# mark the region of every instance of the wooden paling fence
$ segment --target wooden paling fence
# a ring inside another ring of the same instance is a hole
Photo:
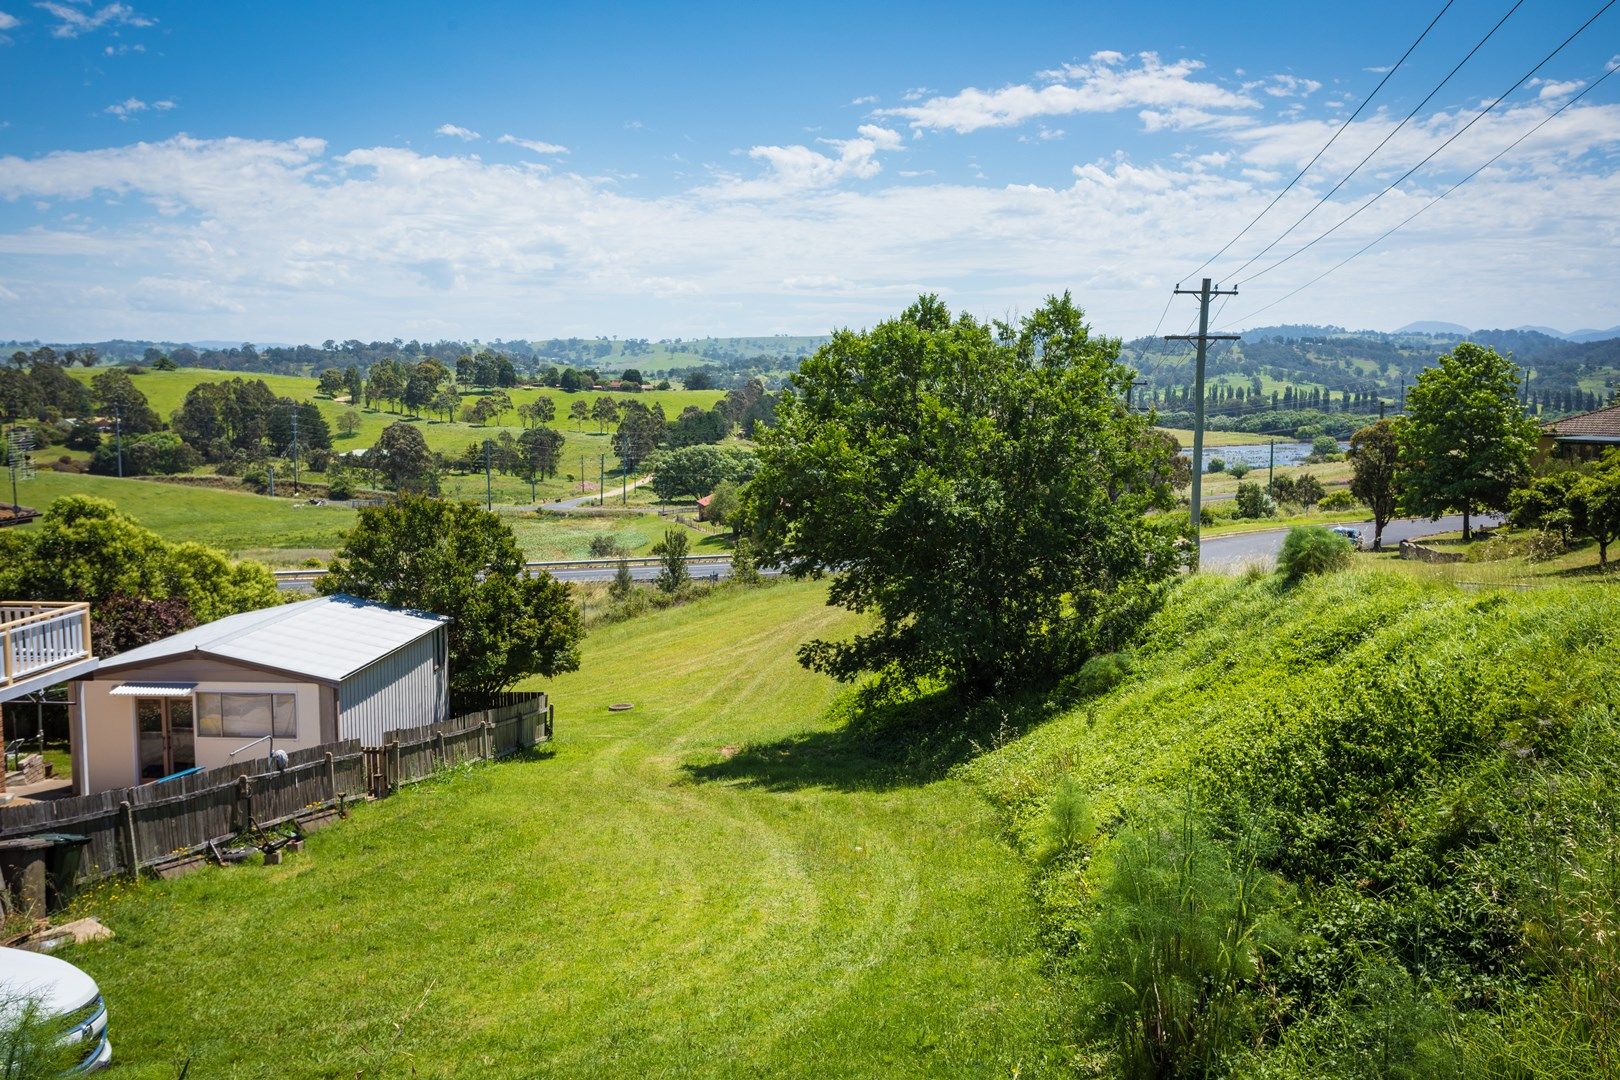
[[[545,694],[511,694],[499,696],[490,708],[459,715],[439,724],[391,731],[384,747],[363,748],[358,740],[346,740],[290,752],[285,769],[275,768],[265,756],[161,782],[0,810],[0,840],[47,833],[68,833],[88,838],[79,861],[79,883],[129,874],[205,850],[254,827],[265,828],[340,805],[344,799],[378,798],[460,761],[503,758],[550,738],[554,714]]]
[[[496,696],[485,709],[465,712],[439,724],[390,730],[382,747],[366,748],[368,791],[373,797],[381,798],[400,787],[427,778],[440,769],[467,760],[503,758],[551,738],[554,711],[544,693],[509,693]]]

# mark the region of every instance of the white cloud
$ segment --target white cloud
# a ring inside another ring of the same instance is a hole
[[[903,101],[915,101],[920,100],[936,92],[931,88],[919,86],[907,89],[902,93],[901,97]]]
[[[863,106],[877,103],[879,99],[877,95],[863,95],[850,100],[849,105],[854,106]]]
[[[1539,88],[1538,97],[1543,101],[1565,97],[1581,89],[1585,84],[1585,80],[1554,81],[1550,80],[1538,80]]]
[[[1264,93],[1272,97],[1283,98],[1303,97],[1311,95],[1322,87],[1322,83],[1318,81],[1285,74],[1276,74],[1258,83],[1245,85],[1261,87]]]
[[[103,55],[111,57],[133,53],[144,53],[146,49],[143,43],[120,43],[104,46]]]
[[[51,29],[52,35],[59,38],[73,38],[108,26],[151,27],[157,20],[139,14],[130,5],[119,2],[110,3],[98,9],[93,7],[84,8],[55,0],[46,0],[35,5],[56,18],[57,22]]]
[[[135,114],[145,111],[151,107],[147,102],[130,96],[122,102],[110,105],[103,111],[122,120],[128,120]]]
[[[521,138],[510,134],[503,134],[498,138],[497,143],[515,145],[538,154],[555,155],[569,153],[568,147],[558,144]]]
[[[0,320],[20,337],[202,336],[306,341],[334,337],[532,337],[617,331],[639,335],[817,331],[875,321],[929,289],[967,310],[997,313],[1071,287],[1101,331],[1137,333],[1150,329],[1171,284],[1250,220],[1336,125],[1303,118],[1198,134],[1169,161],[1084,161],[1058,183],[914,182],[921,170],[884,184],[883,155],[905,152],[901,130],[862,124],[851,137],[803,146],[758,146],[738,154],[736,171],[653,197],[617,190],[607,179],[548,172],[535,162],[503,163],[382,145],[332,151],[322,140],[172,139],[30,157],[0,156],[0,199],[56,209],[0,228],[0,299]],[[1439,311],[1472,325],[1616,321],[1608,271],[1620,227],[1610,208],[1620,199],[1620,106],[1580,103],[1559,116],[1504,160],[1350,267],[1263,318],[1391,326]],[[1558,107],[1533,99],[1481,121],[1446,154],[1441,172],[1420,174],[1338,234],[1252,286],[1227,311],[1233,319],[1323,270],[1412,211]],[[1468,113],[1426,116],[1390,144],[1398,168],[1468,119]],[[1354,161],[1394,123],[1375,115],[1342,136]],[[1285,222],[1321,196],[1313,172],[1274,212]],[[1363,199],[1367,189],[1343,192],[1319,215],[1322,228]],[[121,204],[117,215],[98,214],[107,199]],[[1233,251],[1227,271],[1255,248]],[[998,177],[1017,166],[997,159]]]
[[[465,127],[449,123],[440,125],[434,132],[439,135],[456,138],[465,141],[474,141],[482,138],[479,133]]]
[[[20,20],[16,17],[6,12],[0,11],[0,31],[10,30],[20,25]]]
[[[1051,81],[1046,85],[1014,84],[990,91],[968,88],[951,95],[934,97],[917,105],[878,110],[878,114],[904,119],[915,129],[944,130],[966,133],[989,127],[1011,127],[1035,118],[1087,113],[1106,113],[1146,107],[1162,126],[1175,125],[1183,116],[1199,127],[1217,110],[1246,110],[1258,107],[1251,96],[1193,76],[1204,66],[1198,61],[1182,59],[1165,64],[1154,52],[1140,53],[1136,66],[1127,66],[1125,56],[1114,52],[1098,52],[1083,64],[1069,64],[1041,75]]]

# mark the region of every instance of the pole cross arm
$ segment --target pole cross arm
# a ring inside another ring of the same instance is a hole
[[[1202,340],[1206,341],[1229,340],[1240,340],[1242,335],[1234,334],[1184,334],[1182,335],[1165,335],[1164,340],[1176,340],[1193,341]]]
[[[1205,289],[1184,289],[1179,286],[1173,290],[1173,295],[1194,295],[1201,296],[1205,295]],[[1235,287],[1231,290],[1209,289],[1207,295],[1212,296],[1237,296],[1239,291]]]

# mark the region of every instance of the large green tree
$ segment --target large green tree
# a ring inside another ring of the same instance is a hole
[[[1374,519],[1374,551],[1380,551],[1382,532],[1395,513],[1397,501],[1398,436],[1395,421],[1381,420],[1355,432],[1351,437],[1349,459],[1352,467],[1351,494],[1369,507]]]
[[[535,674],[548,677],[577,669],[582,629],[567,586],[545,573],[527,576],[522,553],[511,530],[495,515],[472,504],[406,496],[387,506],[363,510],[356,528],[348,534],[318,588],[323,594],[344,593],[396,606],[422,610],[449,617],[449,677],[452,690],[471,695],[490,695]]]
[[[1410,513],[1434,518],[1451,511],[1462,513],[1464,540],[1472,537],[1472,515],[1482,511],[1506,511],[1511,491],[1525,480],[1538,435],[1537,424],[1525,417],[1517,398],[1520,383],[1517,366],[1488,347],[1464,341],[1420,374],[1407,397],[1407,419],[1398,429],[1399,463],[1397,478],[1400,506]]]
[[[1620,537],[1620,451],[1609,450],[1591,471],[1572,485],[1569,492],[1569,514],[1574,530],[1577,534],[1596,541],[1599,545],[1600,565],[1607,565],[1608,546]]]
[[[758,467],[758,456],[752,451],[737,447],[722,448],[704,445],[680,447],[657,452],[646,463],[653,471],[652,488],[663,501],[674,501],[683,497],[697,498],[710,493],[723,481],[746,482]]]
[[[439,479],[437,466],[420,430],[408,422],[401,421],[388,425],[366,455],[368,467],[374,467],[383,476],[388,487],[399,492],[432,495],[439,493]]]
[[[1094,336],[1068,295],[1048,301],[1017,325],[953,318],[937,297],[925,296],[900,316],[865,332],[841,331],[800,367],[760,439],[761,468],[748,488],[760,558],[799,578],[833,573],[830,602],[872,615],[871,628],[846,641],[813,641],[800,649],[800,662],[848,681],[873,670],[904,679],[944,678],[972,696],[1049,677],[1080,664],[1093,649],[1111,647],[1181,563],[1174,530],[1149,523],[1146,514],[1173,504],[1168,445],[1149,436],[1147,417],[1127,410],[1125,397],[1131,374],[1118,360],[1119,341]]]
[[[91,387],[97,409],[109,416],[121,417],[122,431],[126,434],[144,434],[160,430],[163,426],[162,421],[150,406],[144,393],[137,388],[126,372],[114,369],[99,373],[92,378]]]

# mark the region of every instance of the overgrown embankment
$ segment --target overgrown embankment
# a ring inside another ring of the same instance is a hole
[[[1598,585],[1479,595],[1379,574],[1339,574],[1285,590],[1273,579],[1193,578],[1175,590],[1134,654],[1096,660],[1069,687],[1078,704],[1054,720],[963,768],[1004,812],[1015,841],[1034,858],[1048,942],[1075,980],[1097,992],[1096,1021],[1074,1020],[1114,1069],[1140,1075],[1593,1075],[1620,1068],[1620,898],[1615,815],[1620,785],[1615,676],[1620,667],[1620,593]]]

